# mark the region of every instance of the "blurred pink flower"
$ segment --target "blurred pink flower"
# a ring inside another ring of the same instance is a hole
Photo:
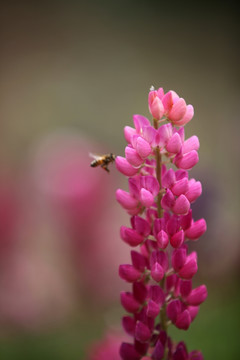
[[[114,332],[115,331],[112,332],[107,334],[104,339],[94,344],[93,344],[88,356],[87,360],[121,360],[121,358],[119,352],[120,345],[122,341],[124,341],[125,337],[120,333]]]
[[[90,162],[89,151],[97,153],[97,145],[82,136],[71,133],[60,132],[48,136],[40,145],[34,160],[35,171],[34,176],[40,198],[50,210],[50,215],[54,219],[55,225],[66,240],[71,262],[76,265],[75,271],[84,290],[93,295],[97,295],[98,300],[112,300],[117,299],[121,285],[117,275],[118,271],[117,263],[123,259],[129,259],[126,248],[113,240],[119,225],[126,217],[116,205],[112,196],[117,186],[114,166],[109,166],[111,175],[99,168],[90,168]]]

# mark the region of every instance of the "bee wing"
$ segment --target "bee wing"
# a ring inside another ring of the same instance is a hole
[[[89,156],[95,160],[98,160],[102,158],[102,155],[95,154],[91,153],[89,153]]]

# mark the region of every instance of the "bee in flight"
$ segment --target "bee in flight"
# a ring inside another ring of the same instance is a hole
[[[101,166],[105,171],[110,172],[110,170],[108,168],[109,164],[114,162],[116,157],[114,154],[110,153],[111,154],[99,155],[91,154],[89,155],[95,159],[91,162],[90,166],[93,167]]]

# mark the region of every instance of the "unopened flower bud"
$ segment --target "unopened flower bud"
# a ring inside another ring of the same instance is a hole
[[[122,239],[122,240],[129,244],[129,245],[134,247],[137,246],[143,242],[144,238],[142,235],[138,234],[138,232],[133,229],[123,226],[121,226],[120,231],[120,235]]]
[[[117,189],[116,194],[116,199],[120,204],[123,208],[128,209],[132,209],[138,206],[138,200],[134,198],[131,194],[123,190],[119,189]]]
[[[180,247],[183,244],[184,240],[184,232],[185,231],[181,230],[176,233],[170,238],[170,242],[173,247],[176,248]]]
[[[196,240],[197,239],[205,233],[206,229],[207,228],[205,219],[200,219],[192,224],[185,232],[185,236],[190,239],[192,240]]]
[[[188,304],[193,306],[197,306],[204,302],[207,297],[207,289],[205,285],[202,285],[192,290],[190,294],[189,294],[187,298],[187,302]]]
[[[164,271],[161,265],[157,262],[153,265],[153,266],[151,270],[151,275],[153,279],[157,282],[160,282],[164,276]]]
[[[139,136],[137,140],[136,148],[137,152],[142,159],[146,159],[150,154],[152,151],[151,147],[148,142],[141,137]]]
[[[141,342],[145,342],[148,341],[151,336],[151,333],[147,325],[146,325],[142,322],[141,321],[137,321],[135,331],[135,336],[137,340]]]
[[[174,213],[179,215],[183,215],[187,214],[190,208],[190,204],[188,200],[185,195],[181,194],[176,200],[174,205],[172,209]]]
[[[188,310],[184,310],[183,312],[179,314],[175,323],[176,327],[178,327],[180,329],[187,330],[189,327],[191,323],[191,317]]]
[[[115,160],[115,164],[118,171],[120,171],[123,175],[128,176],[133,176],[138,172],[138,168],[134,168],[124,157],[118,156],[117,156]]]
[[[125,155],[127,160],[131,165],[135,167],[139,167],[143,162],[144,160],[138,155],[137,151],[130,146],[126,146],[125,151]]]
[[[124,329],[129,335],[134,336],[135,332],[136,321],[130,316],[124,316],[122,319],[122,324]]]
[[[139,302],[134,298],[132,293],[128,292],[121,292],[120,294],[120,298],[122,306],[124,307],[126,311],[132,313],[136,313],[138,310],[140,306]]]
[[[180,196],[181,194],[185,194],[189,189],[189,182],[187,178],[188,177],[183,177],[183,178],[179,180],[173,185],[171,189],[172,193],[176,196]]]
[[[182,268],[185,263],[187,258],[186,249],[184,248],[180,248],[175,250],[174,250],[172,254],[172,265],[174,269],[176,272]]]
[[[165,249],[167,246],[169,242],[167,233],[165,231],[161,230],[157,235],[157,243],[159,248],[161,249]]]
[[[175,163],[177,167],[183,169],[188,170],[195,166],[198,162],[199,161],[199,157],[197,151],[195,150],[193,150],[185,154],[176,161]]]
[[[170,153],[174,153],[175,154],[179,152],[181,148],[182,144],[181,138],[178,133],[175,133],[169,140],[166,146],[166,150]]]
[[[160,305],[154,301],[150,299],[148,303],[146,313],[148,317],[152,318],[156,318],[158,316],[160,309]]]
[[[141,359],[141,355],[136,351],[134,345],[132,344],[123,342],[120,347],[120,353],[121,359],[126,360],[139,360]]]
[[[119,275],[120,277],[128,282],[133,282],[140,278],[141,274],[141,272],[140,272],[131,265],[127,265],[127,264],[125,265],[120,265],[119,268]]]

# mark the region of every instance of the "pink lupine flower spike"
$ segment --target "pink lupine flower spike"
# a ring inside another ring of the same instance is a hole
[[[196,251],[189,253],[188,242],[198,240],[206,232],[206,221],[202,219],[192,219],[191,205],[202,193],[201,183],[188,176],[188,171],[198,163],[199,140],[195,135],[185,140],[184,127],[192,118],[194,114],[193,106],[186,104],[185,100],[172,90],[165,93],[162,88],[155,90],[151,88],[148,98],[148,107],[153,119],[153,124],[145,117],[140,115],[133,115],[134,127],[126,126],[124,130],[124,134],[127,144],[125,151],[125,157],[116,157],[116,168],[124,175],[128,177],[129,191],[118,189],[116,193],[116,199],[130,216],[130,224],[121,227],[120,234],[123,241],[131,247],[131,263],[119,265],[119,274],[122,279],[130,284],[131,288],[120,296],[122,306],[127,313],[123,316],[122,325],[129,337],[128,341],[122,342],[119,352],[120,358],[124,360],[136,360],[145,359],[154,360],[203,359],[201,352],[197,350],[189,352],[184,342],[175,343],[168,334],[168,329],[170,325],[186,331],[196,317],[200,306],[205,300],[207,296],[207,287],[203,285],[192,288],[193,278],[198,269]],[[165,163],[173,164],[170,168],[165,167]]]

